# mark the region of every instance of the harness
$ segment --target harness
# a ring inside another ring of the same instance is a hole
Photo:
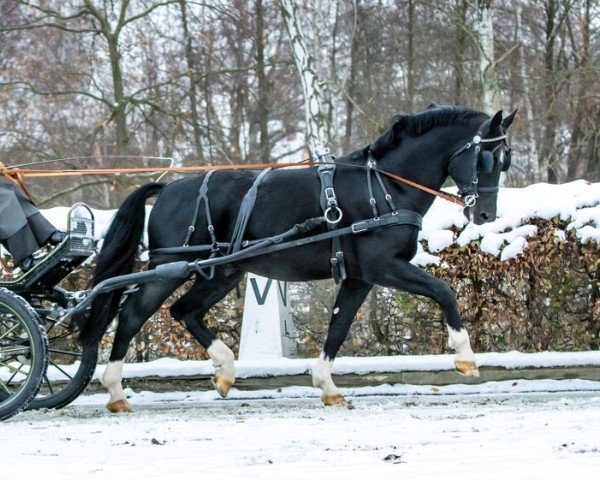
[[[150,254],[184,254],[209,253],[208,259],[195,261],[195,271],[207,280],[213,279],[216,265],[220,264],[218,255],[225,250],[228,261],[236,261],[308,244],[327,240],[331,240],[330,268],[334,281],[338,283],[346,278],[347,274],[343,252],[341,246],[341,237],[350,234],[360,234],[395,225],[412,225],[420,230],[422,226],[422,216],[416,212],[397,209],[377,167],[377,162],[369,149],[366,172],[369,200],[373,214],[373,218],[362,220],[342,228],[337,228],[343,216],[334,187],[334,177],[336,169],[334,158],[328,149],[317,152],[318,164],[317,170],[321,185],[320,202],[323,212],[322,216],[309,219],[281,234],[263,239],[250,241],[243,241],[244,234],[255,205],[259,185],[271,169],[265,169],[256,178],[251,187],[243,197],[230,242],[218,242],[212,222],[208,195],[209,181],[214,169],[207,173],[199,189],[193,216],[182,246],[153,249]],[[207,230],[211,239],[211,245],[189,246],[190,241],[196,229],[196,224],[203,203],[207,221]],[[374,192],[373,175],[381,190],[389,209],[388,213],[380,214]],[[307,233],[325,224],[329,231],[283,242],[300,234]]]
[[[479,167],[482,162],[482,156],[481,145],[485,143],[492,143],[500,141],[504,141],[504,148],[507,155],[510,155],[510,148],[507,147],[505,142],[507,134],[489,138],[483,138],[483,131],[490,123],[492,119],[487,119],[481,124],[472,140],[461,147],[451,155],[447,170],[451,171],[453,163],[457,160],[458,156],[474,147],[472,162],[471,178],[469,184],[460,188],[459,194],[464,199],[465,207],[470,208],[474,207],[479,197],[479,193],[496,193],[500,190],[498,186],[492,187],[478,187],[480,170]],[[508,165],[503,165],[502,170],[506,171],[510,165],[510,157],[508,157]]]
[[[325,149],[321,151],[317,150],[316,155],[320,164],[317,169],[321,185],[320,203],[323,210],[323,217],[326,222],[329,231],[334,231],[343,217],[343,213],[338,204],[333,182],[336,169],[334,158],[329,149]],[[331,272],[335,283],[338,283],[346,278],[346,270],[343,252],[341,248],[341,243],[340,236],[334,236],[332,239],[330,263]]]

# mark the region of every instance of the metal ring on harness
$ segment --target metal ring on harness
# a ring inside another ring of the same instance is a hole
[[[338,206],[330,206],[325,210],[324,215],[325,220],[330,224],[336,224],[340,222],[343,216],[343,212],[341,210]],[[329,216],[331,211],[335,211],[337,215],[337,218],[330,219]]]
[[[476,194],[471,194],[473,195],[468,195],[465,197],[464,198],[465,207],[470,208],[474,207],[477,201],[478,195]]]

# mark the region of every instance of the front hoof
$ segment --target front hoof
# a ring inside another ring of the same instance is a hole
[[[230,390],[234,383],[234,382],[226,379],[218,375],[214,375],[213,384],[215,388],[222,398],[225,398]]]
[[[125,399],[121,399],[114,402],[108,403],[106,406],[109,411],[113,413],[129,413],[133,411],[131,404]]]
[[[349,409],[354,409],[354,405],[346,400],[341,394],[331,395],[327,395],[323,394],[321,398],[324,405],[328,406],[332,406],[341,407]]]
[[[458,372],[463,375],[473,377],[479,377],[480,373],[475,362],[473,361],[455,360],[455,365]]]

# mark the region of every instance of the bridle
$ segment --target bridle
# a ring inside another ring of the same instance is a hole
[[[502,153],[506,156],[506,160],[503,159],[502,171],[508,170],[510,163],[510,149],[506,143],[507,133],[495,137],[483,138],[483,131],[490,125],[491,118],[485,120],[479,127],[475,135],[470,142],[468,142],[451,155],[448,165],[448,171],[452,171],[452,164],[457,160],[458,156],[474,147],[470,182],[465,186],[459,186],[459,194],[464,201],[465,207],[470,208],[474,207],[479,197],[479,193],[496,193],[500,190],[498,186],[490,187],[479,187],[479,177],[481,170],[481,164],[487,161],[481,157],[485,153],[492,155],[493,162],[493,152],[481,152],[482,144],[502,141]]]

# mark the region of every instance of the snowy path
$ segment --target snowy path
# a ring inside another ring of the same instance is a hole
[[[447,395],[366,396],[354,398],[355,410],[322,408],[316,398],[212,401],[188,394],[165,394],[133,395],[135,413],[123,416],[109,416],[103,409],[104,395],[85,396],[76,405],[57,412],[28,412],[0,425],[0,478],[9,478],[161,479],[186,478],[215,479],[323,479],[446,478],[501,479],[600,478],[600,393],[577,392]]]

